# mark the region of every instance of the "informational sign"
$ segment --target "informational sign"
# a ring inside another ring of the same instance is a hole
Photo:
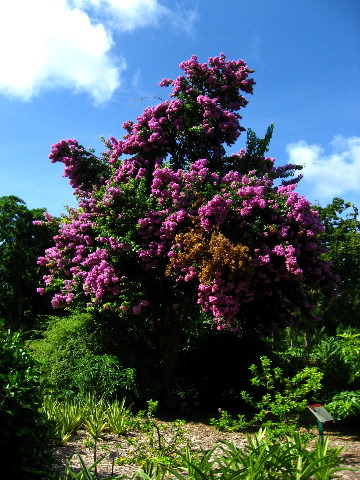
[[[335,420],[334,419],[321,404],[312,404],[314,405],[309,405],[307,406],[320,422],[323,423],[328,421]]]

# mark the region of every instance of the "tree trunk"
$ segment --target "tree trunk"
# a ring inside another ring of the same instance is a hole
[[[173,384],[175,377],[177,362],[183,327],[181,319],[169,306],[165,311],[161,312],[161,316],[154,320],[154,325],[157,341],[159,361],[160,361],[160,373],[161,390],[160,407],[166,409],[174,409],[176,405],[175,397],[173,391]]]
[[[306,326],[303,334],[304,342],[304,347],[306,351],[310,350],[312,345],[312,341],[311,334],[309,326]]]

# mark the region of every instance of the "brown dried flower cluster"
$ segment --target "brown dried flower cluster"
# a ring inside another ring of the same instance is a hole
[[[251,259],[248,247],[239,243],[234,244],[222,233],[218,229],[212,232],[211,236],[206,235],[202,230],[192,229],[190,232],[178,234],[175,239],[180,248],[176,256],[171,258],[171,263],[167,269],[166,274],[169,275],[172,269],[177,267],[194,266],[199,272],[199,279],[202,284],[209,285],[214,281],[214,277],[216,273],[220,273],[226,276],[228,281],[244,280],[252,275]]]

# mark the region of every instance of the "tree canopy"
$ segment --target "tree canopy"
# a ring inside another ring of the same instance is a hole
[[[325,227],[324,233],[320,235],[327,252],[324,256],[325,259],[331,262],[333,273],[339,276],[338,289],[338,295],[329,302],[326,298],[322,306],[324,320],[326,324],[331,324],[331,328],[351,326],[355,327],[359,325],[360,315],[359,304],[360,306],[360,228],[359,213],[357,207],[351,203],[346,201],[341,198],[335,197],[331,203],[325,207],[317,206],[321,219]]]
[[[228,156],[224,146],[233,146],[243,130],[239,111],[249,103],[242,94],[253,94],[254,80],[249,76],[252,72],[243,60],[228,61],[223,54],[201,64],[195,55],[179,65],[184,74],[173,80],[164,78],[159,85],[172,88],[169,99],[146,109],[136,122],[124,122],[126,133],[122,140],[104,139],[106,150],[97,158],[93,150],[86,151],[75,139],[62,140],[51,148],[51,162],[62,162],[78,200],[78,207],[70,210],[63,219],[53,245],[38,262],[50,270],[39,293],[54,291],[53,307],[71,308],[72,304],[89,309],[109,309],[135,323],[143,318],[150,323],[158,338],[161,363],[170,365],[184,325],[199,318],[199,312],[213,319],[218,330],[229,328],[240,334],[248,329],[261,328],[272,329],[289,323],[299,310],[310,316],[313,309],[306,291],[320,289],[330,295],[334,294],[335,282],[327,261],[322,260],[324,250],[318,235],[324,231],[319,216],[306,199],[294,190],[300,177],[294,178],[298,165],[275,166],[274,159],[265,156],[273,132],[270,126],[264,139],[260,139],[249,129],[247,148]],[[163,381],[171,376],[173,370],[169,367]]]
[[[49,246],[56,229],[44,225],[40,228],[32,223],[43,219],[45,209],[28,209],[24,201],[15,196],[2,196],[0,201],[0,318],[4,318],[6,326],[15,329],[32,323],[36,314],[49,312],[48,302],[41,300],[36,292],[36,288],[41,278],[38,273],[39,269],[36,263],[38,256]]]

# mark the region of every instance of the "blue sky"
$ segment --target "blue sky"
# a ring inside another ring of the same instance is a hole
[[[279,165],[290,163],[305,164],[304,177],[297,189],[312,202],[329,203],[335,195],[360,205],[360,0],[248,0],[30,0],[0,0],[0,160],[1,164],[0,195],[16,195],[23,199],[29,208],[44,207],[53,215],[63,213],[65,204],[74,206],[76,202],[66,179],[62,178],[62,165],[49,163],[48,155],[52,144],[64,138],[75,138],[86,147],[93,147],[101,153],[100,136],[120,138],[124,133],[121,124],[128,119],[134,120],[147,105],[157,103],[156,97],[165,96],[166,91],[156,86],[163,77],[176,78],[180,73],[178,64],[195,53],[202,62],[223,51],[229,60],[243,58],[254,71],[255,91],[243,113],[242,125],[262,136],[271,122],[276,124],[269,155],[276,158]],[[231,151],[237,151],[245,144],[246,138],[245,133]]]

